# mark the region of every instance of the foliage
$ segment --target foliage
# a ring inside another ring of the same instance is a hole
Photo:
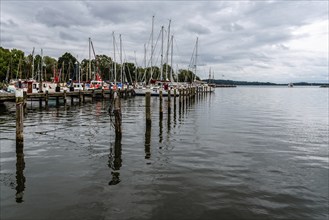
[[[76,58],[71,54],[67,52],[65,53],[57,59],[47,56],[43,56],[43,61],[41,64],[41,57],[38,53],[37,55],[31,54],[24,56],[24,52],[17,49],[13,49],[11,50],[0,47],[0,80],[1,82],[5,80],[7,75],[7,79],[28,78],[33,78],[38,80],[42,67],[42,72],[41,76],[43,80],[51,80],[53,76],[54,72],[61,73],[61,81],[67,81],[70,79],[77,80],[77,69],[79,65],[82,80],[88,81],[94,78],[96,72],[105,80],[114,81],[115,77],[118,82],[121,81],[121,64],[113,62],[112,58],[106,55],[96,55],[96,58],[91,60],[85,59],[78,63]],[[122,63],[123,81],[131,83],[133,82],[140,81],[149,82],[150,79],[170,79],[171,66],[165,63],[162,67],[162,78],[161,75],[161,69],[157,66],[152,66],[152,76],[151,73],[151,67],[144,68],[136,65],[130,62]],[[194,79],[194,75],[192,71],[184,69],[180,69],[178,73],[173,73],[173,80],[178,81],[192,82]],[[91,73],[89,69],[89,62],[91,65]],[[197,76],[196,80],[200,80]]]

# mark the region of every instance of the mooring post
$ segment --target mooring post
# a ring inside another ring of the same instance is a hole
[[[24,102],[24,97],[23,90],[21,89],[17,89],[15,94],[16,100],[16,145],[22,145],[23,143],[23,126],[24,112],[23,108]]]
[[[23,91],[23,103],[24,113],[27,113],[27,92],[25,91]]]
[[[48,107],[48,99],[49,97],[48,90],[46,90],[45,97],[45,106]]]
[[[147,93],[146,91],[145,98],[146,116],[146,123],[147,125],[151,125],[151,108],[150,110],[151,104],[151,94],[149,91]]]
[[[167,92],[168,92],[168,114],[172,113],[171,112],[171,91],[169,88]]]
[[[96,90],[92,89],[92,101],[94,101],[95,97],[95,91]]]
[[[63,94],[64,103],[65,105],[67,100],[66,99],[66,92],[68,91],[64,90],[64,96]]]
[[[121,126],[122,122],[121,103],[120,98],[117,94],[117,92],[115,92],[114,95],[114,111],[113,111],[115,118],[115,130],[116,138],[121,138],[122,136],[122,130]]]
[[[162,108],[163,102],[163,95],[162,88],[159,92],[159,100],[160,98],[159,103],[159,112],[160,120],[162,118],[163,114],[163,106]]]
[[[81,90],[79,90],[79,95],[78,93],[79,99],[79,106],[82,102],[82,95],[83,97]]]
[[[174,109],[176,109],[176,103],[177,93],[176,88],[174,88]]]

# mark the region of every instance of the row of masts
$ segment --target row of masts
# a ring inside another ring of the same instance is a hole
[[[170,33],[171,23],[171,19],[169,21],[167,32],[167,37],[166,50],[164,43],[164,32],[165,34],[164,26],[161,26],[160,37],[161,35],[161,44],[160,75],[156,76],[156,80],[167,81],[173,82],[173,52],[174,36]],[[149,62],[147,62],[147,47],[144,43],[144,73],[139,80],[141,82],[147,83],[146,78],[147,63],[149,63],[150,77],[150,81],[154,76],[154,55],[155,51],[154,40],[154,16],[152,16],[151,43],[151,49]],[[98,61],[93,44],[91,38],[89,38],[89,58],[87,70],[85,73],[85,77],[86,81],[92,80],[96,80],[96,75],[99,74],[100,76],[99,70]],[[34,56],[35,48],[33,48],[32,55],[32,63],[31,67],[32,71],[32,79],[38,79],[38,81],[43,81],[43,49],[41,49],[41,59],[38,65],[37,75],[35,75],[35,65]],[[112,33],[113,41],[113,67],[112,69],[114,73],[114,83],[116,84],[118,81],[117,76],[116,53],[116,38],[114,32]],[[120,33],[119,37],[120,43],[120,82],[123,83],[127,78],[124,74],[123,68],[124,68],[123,62],[122,43],[122,37]],[[193,65],[194,71],[193,82],[197,74],[197,67],[198,41],[197,37],[195,47],[192,55],[193,59]],[[75,62],[77,70],[75,72],[80,82],[81,76],[80,71],[79,62]],[[58,78],[61,81],[65,81],[64,76],[64,63],[59,71],[59,76],[63,75],[63,76]],[[137,70],[138,68],[136,60],[136,51],[135,53],[135,62],[136,66],[135,73],[135,81],[137,81]],[[94,71],[92,71],[92,54],[95,60],[94,67]],[[169,53],[170,55],[170,70],[168,70],[169,66]],[[54,66],[54,78],[55,76],[55,68]],[[70,63],[68,68],[70,69]]]

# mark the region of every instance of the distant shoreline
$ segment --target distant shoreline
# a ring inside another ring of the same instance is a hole
[[[254,86],[286,86],[289,84],[287,83],[280,83],[280,84],[268,82],[254,82],[242,81],[224,80],[210,80],[206,79],[208,80],[202,80],[205,82],[209,82],[219,87],[223,87],[228,86],[226,87],[233,86],[243,86],[247,85]],[[314,86],[329,87],[329,82],[327,83],[317,83],[299,82],[293,82],[293,85],[296,86]]]

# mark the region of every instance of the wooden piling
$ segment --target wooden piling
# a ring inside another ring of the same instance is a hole
[[[151,125],[151,108],[150,110],[151,106],[151,94],[150,92],[146,92],[145,97],[145,102],[146,112],[145,110],[146,114],[146,123],[147,125]]]
[[[24,114],[28,113],[27,112],[27,92],[25,91],[23,91],[23,104]]]
[[[48,107],[48,100],[49,96],[48,89],[45,94],[45,106]]]
[[[24,97],[23,90],[21,89],[17,89],[16,92],[15,97],[16,95],[16,145],[22,145],[23,143],[23,128],[24,110]]]
[[[163,114],[163,106],[162,108],[163,102],[163,93],[161,89],[159,92],[159,112],[160,120],[162,118]]]
[[[167,92],[168,92],[168,114],[172,113],[171,112],[171,91],[169,88]]]
[[[78,93],[79,99],[79,104],[83,103],[82,102],[83,97],[82,99],[82,97],[83,95],[80,89],[79,91],[79,95]]]
[[[64,99],[64,103],[65,105],[67,101],[66,90],[64,90],[64,94],[63,99]]]

